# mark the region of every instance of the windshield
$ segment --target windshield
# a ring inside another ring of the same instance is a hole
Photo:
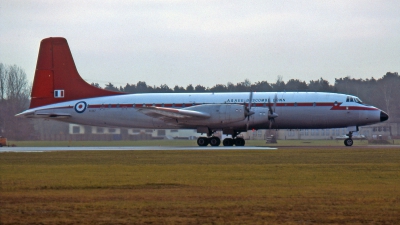
[[[347,96],[346,102],[355,102],[361,104],[365,104],[361,101],[362,100],[357,97]]]

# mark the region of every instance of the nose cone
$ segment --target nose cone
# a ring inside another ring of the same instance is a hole
[[[381,111],[380,116],[380,121],[382,122],[388,120],[389,117],[388,114],[383,111]]]

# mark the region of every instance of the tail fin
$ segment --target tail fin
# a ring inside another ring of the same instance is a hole
[[[33,108],[49,104],[85,98],[125,94],[123,93],[105,90],[93,86],[87,83],[82,79],[77,70],[67,42],[65,38],[57,37],[53,38],[47,38],[42,40],[40,46],[33,85],[32,90],[30,108]]]

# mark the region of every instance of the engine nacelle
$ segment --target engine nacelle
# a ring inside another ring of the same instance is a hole
[[[187,119],[181,119],[178,123],[193,124],[197,125],[208,124],[216,124],[231,123],[244,120],[245,118],[245,106],[236,104],[205,104],[201,105],[184,108],[186,110],[208,113],[211,117],[199,120]]]

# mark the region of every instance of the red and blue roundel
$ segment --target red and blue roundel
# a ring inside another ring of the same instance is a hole
[[[77,103],[76,104],[74,108],[77,113],[82,113],[86,110],[87,106],[87,103],[83,101],[81,101]]]

